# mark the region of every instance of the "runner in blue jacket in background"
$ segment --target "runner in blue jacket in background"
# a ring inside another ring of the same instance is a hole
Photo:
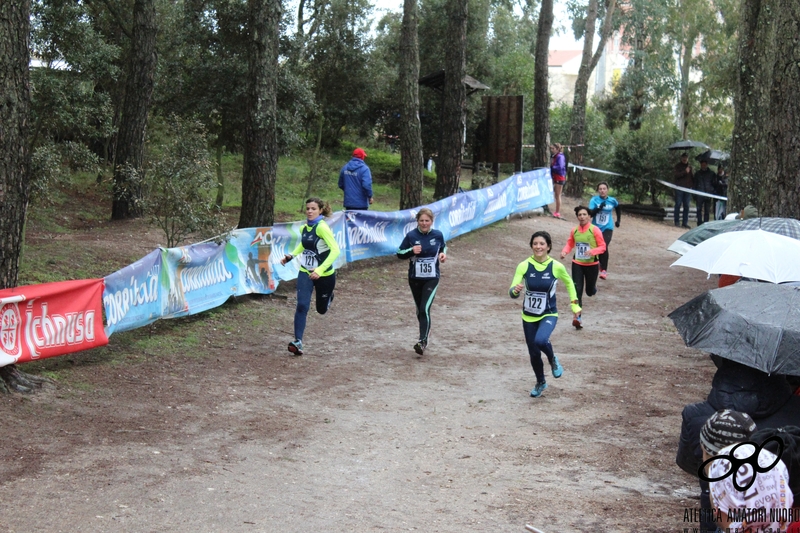
[[[619,206],[619,202],[614,198],[608,196],[609,187],[607,182],[603,181],[598,184],[596,188],[598,194],[591,198],[588,206],[590,213],[593,217],[592,223],[601,230],[606,244],[606,251],[599,255],[600,269],[599,278],[605,280],[607,277],[607,271],[609,254],[608,247],[612,239],[614,227],[619,228],[621,219],[621,210]],[[616,223],[613,221],[612,211],[616,211],[617,218]]]
[[[369,168],[363,160],[368,156],[362,148],[355,148],[352,159],[341,169],[338,182],[338,187],[344,191],[344,198],[343,205],[346,210],[366,210],[373,201],[372,181],[371,172]]]
[[[427,345],[431,326],[430,315],[430,308],[434,299],[440,277],[440,263],[444,263],[446,259],[446,244],[443,234],[438,230],[432,229],[434,218],[433,212],[428,208],[421,208],[416,215],[418,226],[406,234],[396,255],[402,259],[410,259],[409,264],[408,280],[416,307],[416,313],[419,323],[419,340],[414,346],[414,351],[422,356]]]

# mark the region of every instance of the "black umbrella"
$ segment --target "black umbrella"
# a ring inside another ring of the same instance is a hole
[[[674,143],[667,147],[668,150],[688,150],[694,148],[701,148],[705,150],[710,150],[710,147],[705,144],[701,142],[689,140],[688,139]]]
[[[800,376],[800,287],[756,282],[739,282],[730,286],[706,292],[678,308],[669,315],[687,346],[694,347],[746,365],[769,374],[782,374]]]
[[[695,159],[700,162],[705,161],[712,165],[718,165],[723,162],[728,162],[730,159],[730,155],[729,153],[711,149],[696,156]]]

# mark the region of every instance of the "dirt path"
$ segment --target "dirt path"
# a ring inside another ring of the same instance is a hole
[[[281,286],[278,298],[242,299],[220,312],[236,317],[237,331],[214,330],[221,316],[211,312],[177,327],[163,326],[156,335],[182,335],[182,326],[199,332],[196,350],[156,360],[144,354],[133,364],[89,353],[57,363],[71,367],[73,385],[30,397],[0,397],[0,484],[0,530],[14,532],[298,532],[325,531],[523,532],[526,522],[546,531],[683,531],[685,508],[698,508],[696,482],[674,464],[682,406],[706,398],[714,366],[704,354],[684,347],[666,314],[713,284],[702,273],[668,266],[677,257],[665,249],[681,233],[670,225],[625,217],[613,238],[609,276],[595,298],[585,299],[584,330],[575,332],[564,310],[565,292],[559,286],[562,315],[552,340],[566,372],[537,400],[527,396],[534,383],[522,333],[519,302],[506,297],[515,266],[529,254],[528,240],[535,229],[551,231],[556,257],[574,224],[548,218],[517,218],[453,240],[434,307],[432,342],[424,358],[412,353],[417,328],[403,262],[390,258],[355,263],[340,272],[335,307],[327,316],[310,315],[304,357],[291,357],[286,350],[294,308],[293,282]],[[115,336],[106,355],[129,349]]]

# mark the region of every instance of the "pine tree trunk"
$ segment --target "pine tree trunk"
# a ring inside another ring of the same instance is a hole
[[[534,144],[533,155],[531,163],[534,168],[549,166],[549,120],[548,67],[549,43],[553,22],[553,0],[542,0],[537,33],[535,56],[534,89]]]
[[[400,209],[407,209],[422,205],[423,173],[421,130],[419,114],[419,70],[418,17],[417,0],[404,0],[404,8],[400,49],[401,53],[399,82],[402,108],[400,148],[401,154],[401,168]]]
[[[739,31],[739,81],[735,101],[736,114],[731,155],[732,162],[729,195],[730,211],[743,209],[748,204],[756,206],[762,216],[771,216],[800,218],[800,105],[796,93],[800,83],[800,60],[798,56],[797,37],[800,33],[800,6],[796,0],[747,0],[743,3]]]
[[[598,15],[598,0],[590,0],[587,11],[586,26],[584,34],[584,46],[578,75],[575,85],[569,143],[572,147],[571,162],[579,167],[583,165],[586,123],[586,113],[588,98],[588,82],[599,61],[604,49],[613,29],[613,14],[616,4],[616,0],[611,0],[607,3],[604,23],[598,44],[597,50],[593,52],[595,28]],[[580,198],[583,194],[585,184],[582,170],[576,169],[571,179],[566,182],[565,193],[570,196]]]
[[[270,225],[274,223],[275,185],[277,173],[278,153],[276,115],[277,82],[279,29],[281,14],[280,0],[248,0],[250,31],[250,49],[247,96],[247,115],[245,127],[242,191],[242,205],[239,222],[240,228]]]
[[[3,0],[0,4],[0,289],[16,287],[24,232],[24,227],[29,196],[30,150],[28,143],[30,111],[29,50],[30,12],[31,5],[29,0]],[[0,367],[0,395],[12,391],[31,392],[48,380],[19,371],[15,364]]]
[[[681,57],[680,63],[681,83],[679,113],[680,121],[681,139],[688,139],[688,119],[690,115],[690,94],[689,87],[691,64],[693,53],[695,43],[697,39],[697,32],[691,32],[684,44],[683,53]]]
[[[141,187],[139,182],[130,180],[129,168],[141,176],[144,160],[146,127],[153,90],[157,64],[156,41],[157,30],[155,5],[154,0],[136,0],[134,3],[133,20],[132,48],[123,106],[117,142],[116,165],[114,173],[114,194],[111,219],[118,220],[141,216],[141,209],[138,203],[141,196]]]
[[[30,156],[28,143],[30,96],[29,71],[29,36],[30,0],[4,0],[0,5],[0,288],[17,287],[19,259],[21,253],[26,213],[29,196],[29,178]]]
[[[466,97],[466,91],[463,81],[466,74],[466,52],[467,0],[449,0],[447,9],[449,18],[447,47],[445,53],[445,77],[441,126],[442,130],[441,143],[437,165],[437,178],[434,197],[440,199],[455,194],[458,190],[461,171],[461,160],[464,142]]]

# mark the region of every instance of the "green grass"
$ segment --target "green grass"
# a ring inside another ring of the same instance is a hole
[[[281,156],[278,166],[275,209],[276,219],[280,221],[302,220],[305,195],[310,168],[308,154]],[[368,157],[366,161],[373,175],[373,186],[374,202],[370,209],[380,211],[394,211],[398,209],[400,192],[397,181],[401,164],[399,154],[393,154],[375,149],[368,149]],[[335,212],[342,209],[342,192],[338,187],[339,170],[351,159],[354,143],[343,142],[341,147],[334,152],[325,154],[328,160],[323,169],[322,176],[318,177],[311,194],[329,202]],[[242,195],[241,185],[242,167],[242,155],[227,154],[223,156],[222,165],[225,183],[223,207],[240,207]],[[433,202],[435,175],[425,171],[425,186],[423,190],[423,203]]]

